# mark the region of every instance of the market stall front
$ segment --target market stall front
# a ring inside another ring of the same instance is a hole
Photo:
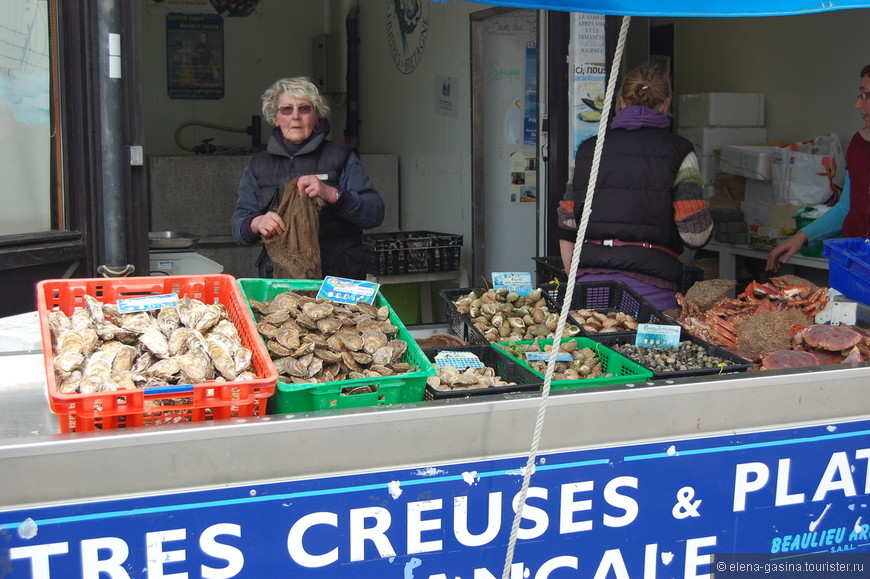
[[[475,577],[710,576],[721,557],[738,552],[770,555],[863,553],[870,548],[867,501],[870,490],[870,400],[864,395],[870,374],[868,363],[789,370],[634,380],[549,392],[550,375],[543,390],[500,395],[196,421],[171,421],[146,427],[65,433],[46,405],[46,373],[40,352],[7,357],[23,378],[0,392],[5,417],[0,425],[0,578],[113,577]],[[700,14],[695,6],[585,4],[567,1],[499,3],[510,6],[613,14],[726,15],[791,14],[859,6],[708,3]]]

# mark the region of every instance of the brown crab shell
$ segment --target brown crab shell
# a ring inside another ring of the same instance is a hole
[[[813,325],[803,330],[803,339],[808,346],[819,349],[831,351],[839,351],[851,348],[859,343],[862,339],[862,335],[847,326]]]

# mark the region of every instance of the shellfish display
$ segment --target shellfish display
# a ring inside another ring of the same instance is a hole
[[[243,345],[237,329],[220,303],[208,304],[193,298],[181,297],[175,305],[147,311],[120,313],[116,304],[101,302],[92,296],[84,295],[85,306],[68,315],[59,310],[48,313],[48,324],[52,338],[53,360],[57,391],[62,394],[88,394],[146,387],[221,381],[251,380],[257,377],[252,369],[252,351]]]
[[[495,290],[476,289],[451,301],[459,314],[468,317],[473,325],[489,343],[513,341],[525,341],[537,339],[552,339],[559,320],[559,313],[550,311],[541,288],[536,288],[526,295],[520,295],[516,292],[502,288]],[[564,330],[565,338],[580,335],[580,328],[571,323],[567,323]]]
[[[612,377],[614,374],[606,373],[597,353],[590,347],[581,348],[576,340],[566,340],[560,344],[560,352],[566,353],[571,356],[571,361],[556,360],[552,381],[591,379],[605,377]],[[541,374],[545,375],[548,362],[543,360],[527,360],[526,354],[530,352],[550,352],[553,348],[552,344],[545,344],[542,350],[539,341],[533,341],[525,344],[495,344],[500,348],[515,358],[526,361],[529,366]]]
[[[486,366],[473,368],[471,367],[461,370],[449,365],[442,367],[436,364],[436,375],[427,378],[427,385],[436,390],[443,391],[481,389],[516,385],[516,382],[508,382],[498,375],[493,367]]]
[[[366,303],[343,304],[311,296],[304,292],[287,291],[278,294],[270,301],[249,300],[258,330],[264,341],[281,380],[290,383],[323,383],[365,378],[376,378],[417,371],[416,367],[404,360],[408,345],[406,341],[396,337],[400,329],[390,321],[390,311],[388,306],[377,307]]]

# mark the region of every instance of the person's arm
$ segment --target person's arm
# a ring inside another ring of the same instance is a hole
[[[840,234],[843,222],[850,210],[850,181],[847,175],[840,198],[834,206],[814,221],[800,230],[805,233],[808,241],[812,242],[836,236]]]
[[[708,203],[704,197],[703,188],[703,178],[700,173],[697,157],[694,152],[690,152],[683,161],[678,171],[673,190],[673,204],[674,220],[681,239],[686,246],[691,249],[700,249],[709,242],[713,232],[713,223]]]
[[[834,206],[817,219],[777,245],[769,254],[766,263],[766,271],[779,272],[781,263],[785,263],[802,248],[805,243],[833,237],[839,234],[842,228],[842,224],[850,208],[850,183],[848,174],[840,198]]]
[[[230,221],[232,236],[238,245],[252,245],[260,242],[260,235],[252,230],[252,223],[255,218],[262,215],[259,204],[259,188],[248,166],[244,171],[239,183],[236,207]]]
[[[331,205],[332,209],[341,217],[365,229],[377,227],[383,222],[385,211],[385,205],[382,197],[375,188],[356,154],[351,152],[339,180],[339,191],[338,200]]]

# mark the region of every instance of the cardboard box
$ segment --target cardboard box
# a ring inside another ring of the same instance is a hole
[[[776,230],[785,235],[793,234],[796,230],[795,223],[793,217],[796,212],[800,210],[800,206],[780,205],[747,199],[740,204],[750,230],[757,233],[765,230]]]
[[[713,155],[724,147],[731,145],[749,145],[761,143],[767,140],[767,129],[763,127],[714,127],[704,126],[700,127],[679,128],[676,133],[691,141],[695,149],[695,154],[700,157],[706,155]]]
[[[772,170],[771,153],[778,147],[766,146],[732,145],[721,148],[719,155],[719,171],[758,180],[770,181],[772,177]]]
[[[788,235],[783,235],[781,231],[775,228],[765,228],[758,232],[749,231],[747,246],[754,248],[768,251],[773,249],[782,241],[788,238]]]
[[[756,93],[732,93],[716,92],[712,93],[684,94],[679,96],[677,112],[679,127],[763,127],[765,122],[764,111],[764,95]]]

